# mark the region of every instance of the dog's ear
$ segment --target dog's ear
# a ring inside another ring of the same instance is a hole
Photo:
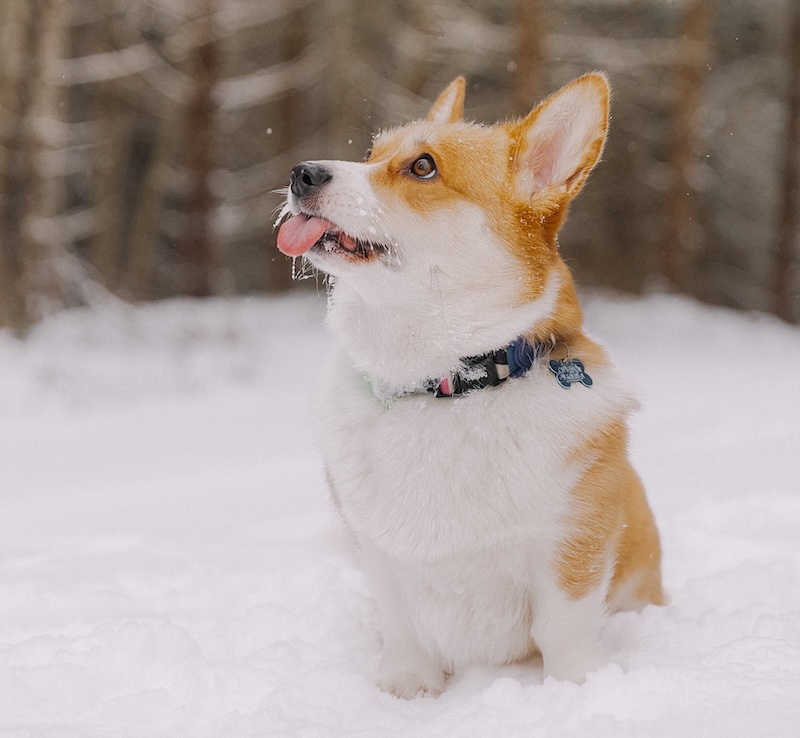
[[[449,123],[455,122],[461,120],[463,116],[465,93],[465,80],[463,76],[460,76],[454,80],[448,86],[439,96],[428,112],[427,116],[427,120],[432,122]]]
[[[515,186],[518,196],[529,199],[546,190],[557,196],[563,194],[570,198],[577,195],[601,155],[607,133],[610,90],[606,77],[599,73],[591,73],[579,78],[550,96],[526,116],[516,127],[512,153]]]

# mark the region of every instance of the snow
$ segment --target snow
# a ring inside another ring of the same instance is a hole
[[[328,341],[322,328],[325,296],[306,293],[281,298],[184,301],[68,312],[45,321],[24,343],[0,333],[0,735],[4,738],[300,737],[304,738],[522,736],[796,736],[800,722],[800,404],[800,331],[765,316],[739,314],[666,295],[635,299],[593,294],[585,302],[589,327],[610,348],[644,400],[632,428],[632,455],[646,485],[662,533],[669,606],[613,616],[602,634],[611,662],[581,685],[545,680],[537,661],[500,668],[476,667],[454,675],[443,697],[403,702],[380,692],[370,683],[380,644],[373,601],[327,498],[323,470],[312,440],[309,386]]]

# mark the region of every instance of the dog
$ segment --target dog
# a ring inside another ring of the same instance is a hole
[[[609,612],[663,603],[659,535],[640,480],[627,459],[627,416],[638,404],[604,349],[586,335],[571,273],[558,253],[557,234],[569,207],[601,156],[607,134],[610,90],[605,75],[591,72],[558,90],[523,118],[489,126],[463,121],[465,81],[459,76],[441,93],[424,119],[377,135],[364,162],[306,161],[293,168],[277,241],[282,253],[304,258],[331,278],[327,323],[336,345],[322,375],[319,408],[320,443],[335,504],[356,540],[365,574],[376,600],[384,645],[376,680],[380,688],[401,698],[441,694],[452,671],[473,664],[506,664],[541,654],[544,675],[579,683],[607,662],[599,635]]]

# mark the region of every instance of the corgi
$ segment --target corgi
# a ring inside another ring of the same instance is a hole
[[[401,698],[441,694],[452,671],[473,664],[506,664],[541,654],[544,676],[579,683],[607,662],[599,635],[609,612],[663,603],[659,536],[642,485],[627,457],[627,416],[638,404],[604,349],[586,335],[571,273],[558,252],[557,234],[568,209],[601,156],[607,134],[610,90],[605,75],[591,72],[557,91],[523,118],[490,126],[463,121],[465,80],[457,77],[439,96],[424,119],[377,135],[365,162],[306,161],[293,168],[277,242],[282,253],[304,258],[331,278],[327,322],[335,346],[323,372],[319,402],[319,438],[334,502],[357,542],[362,566],[376,602],[383,645],[376,681],[380,688]]]

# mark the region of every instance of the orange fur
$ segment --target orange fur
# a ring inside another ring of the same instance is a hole
[[[622,481],[624,512],[624,523],[621,538],[617,547],[615,567],[609,598],[612,609],[640,609],[647,604],[664,605],[666,600],[661,581],[661,548],[658,532],[639,477],[627,463]]]
[[[655,524],[640,481],[627,459],[627,430],[624,421],[617,421],[599,431],[580,448],[573,451],[573,460],[587,465],[580,481],[573,491],[572,535],[560,545],[560,559],[556,563],[562,588],[574,599],[580,599],[599,584],[606,570],[609,552],[613,552],[613,574],[608,601],[613,609],[637,609],[646,604],[664,604],[664,597],[660,580],[660,545]],[[630,582],[632,591],[624,593],[626,601],[617,601]]]

